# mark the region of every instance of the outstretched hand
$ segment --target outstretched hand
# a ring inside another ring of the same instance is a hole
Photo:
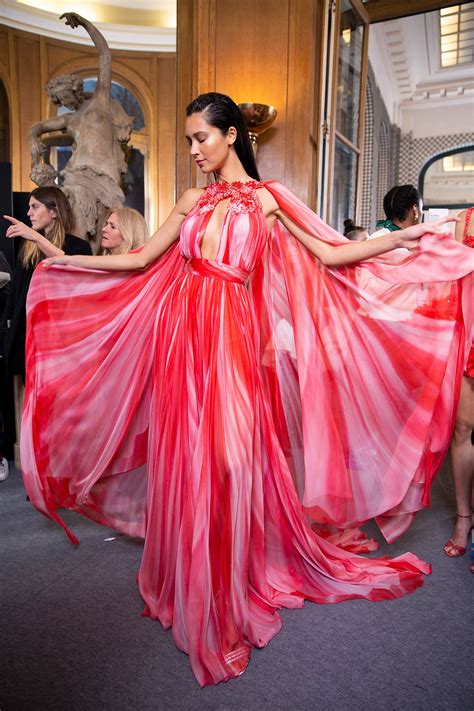
[[[448,215],[442,217],[435,221],[411,226],[400,231],[400,247],[405,247],[412,250],[416,245],[417,241],[425,234],[437,234],[441,235],[448,234],[449,230],[446,226],[447,223],[452,222],[458,222],[460,219],[452,215]]]
[[[6,232],[6,236],[10,238],[21,237],[28,240],[35,242],[42,236],[30,227],[22,222],[11,216],[5,215],[4,214],[3,218],[12,223],[8,228]]]
[[[60,256],[50,257],[42,261],[42,265],[48,267],[54,265],[66,265],[71,263],[71,259],[70,255],[64,255]]]
[[[85,20],[79,14],[72,12],[68,12],[61,15],[59,19],[65,18],[67,26],[68,24],[73,30],[79,26],[84,26]]]

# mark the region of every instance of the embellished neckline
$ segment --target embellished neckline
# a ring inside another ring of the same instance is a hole
[[[256,179],[252,179],[247,181],[232,181],[218,180],[211,183],[205,188],[207,189],[217,187],[225,189],[231,187],[237,188],[255,184],[263,185],[263,181],[261,181]]]
[[[216,181],[208,185],[196,205],[197,212],[205,212],[213,210],[217,203],[228,198],[230,199],[229,213],[246,212],[252,212],[261,208],[261,204],[257,197],[256,193],[257,189],[265,186],[264,182],[253,179],[249,181],[234,181],[230,182],[220,181]]]

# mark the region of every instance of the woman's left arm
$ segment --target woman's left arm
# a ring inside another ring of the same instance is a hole
[[[8,238],[21,237],[37,244],[38,247],[46,257],[60,256],[65,254],[64,250],[54,246],[48,239],[25,224],[13,217],[5,215],[2,217],[12,223],[5,233]]]
[[[315,256],[327,267],[339,267],[370,259],[400,247],[412,249],[416,246],[419,240],[425,233],[443,234],[447,231],[443,228],[446,223],[458,219],[452,216],[446,216],[427,224],[421,224],[387,234],[377,238],[360,242],[349,242],[337,245],[332,245],[315,238],[305,231],[298,225],[279,208],[273,213],[291,233]]]

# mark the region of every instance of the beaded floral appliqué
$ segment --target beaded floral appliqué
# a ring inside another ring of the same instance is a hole
[[[261,205],[256,194],[257,189],[264,187],[264,183],[260,181],[238,182],[229,183],[223,182],[215,182],[208,186],[196,205],[196,209],[201,213],[212,211],[220,201],[230,198],[230,202],[228,211],[233,213],[252,212],[256,210],[261,209]]]

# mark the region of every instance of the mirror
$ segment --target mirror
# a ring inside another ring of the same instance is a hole
[[[423,197],[425,208],[440,207],[461,209],[474,204],[474,146],[449,151],[433,158],[425,165],[420,175],[419,184],[419,189]]]

